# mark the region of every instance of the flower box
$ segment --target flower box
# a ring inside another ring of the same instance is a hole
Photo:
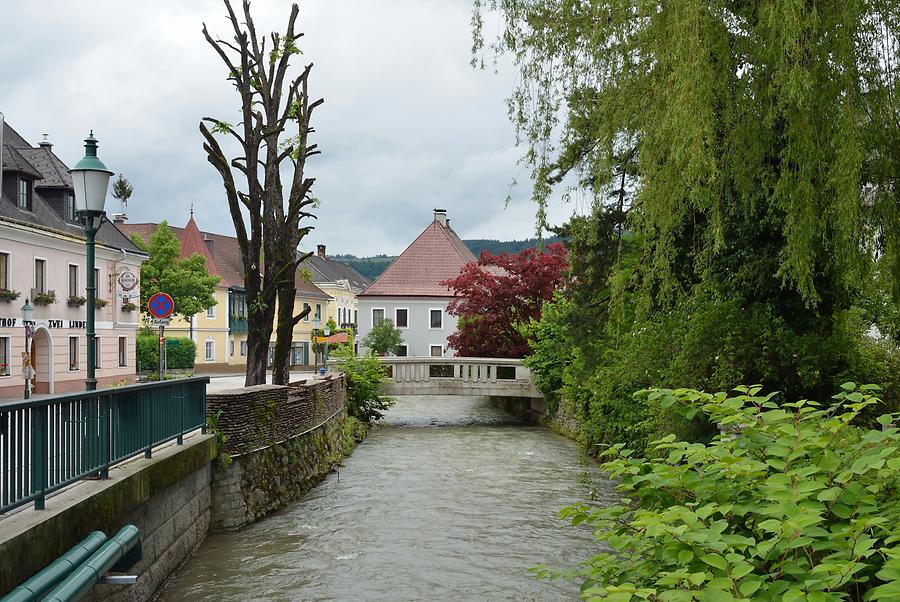
[[[0,301],[9,302],[13,301],[19,298],[20,294],[19,292],[10,290],[2,289],[0,292]]]
[[[122,304],[121,309],[124,312],[132,312],[136,311],[139,307],[135,304],[130,302],[126,302]]]
[[[84,305],[87,300],[85,297],[74,295],[67,297],[67,304],[71,307],[80,307]]]
[[[45,292],[33,292],[32,298],[32,302],[37,305],[47,305],[51,304],[56,303],[57,299],[56,298],[55,291],[49,290]]]
[[[95,299],[95,310],[97,310],[103,308],[107,306],[108,302],[106,299],[101,299],[97,298],[99,299]]]

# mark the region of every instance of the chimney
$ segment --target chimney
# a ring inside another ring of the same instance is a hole
[[[210,238],[208,236],[205,232],[204,234],[204,242],[211,256],[212,254],[213,256],[214,248],[214,241]]]
[[[435,208],[434,211],[434,220],[440,223],[442,226],[447,227],[448,223],[447,216],[447,212],[445,209],[441,209]]]
[[[316,254],[317,256],[322,258],[326,258],[326,245],[322,244],[318,244],[317,246],[317,250]]]
[[[51,150],[53,145],[49,140],[49,133],[42,133],[43,138],[39,144],[39,148],[45,148]]]
[[[127,215],[123,213],[115,213],[117,214],[113,214],[113,223],[119,225],[121,225],[125,223],[127,219]]]

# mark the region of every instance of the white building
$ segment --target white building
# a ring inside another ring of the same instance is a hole
[[[476,258],[450,226],[444,209],[435,209],[433,221],[385,271],[378,279],[359,295],[359,335],[361,341],[378,321],[386,318],[391,320],[403,334],[404,345],[397,354],[413,356],[444,356],[453,354],[448,348],[448,337],[456,331],[457,319],[447,313],[447,305],[454,298],[449,288],[440,282],[457,277],[467,263],[474,262]]]

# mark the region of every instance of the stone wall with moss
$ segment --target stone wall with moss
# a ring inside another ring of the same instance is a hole
[[[227,455],[219,459],[213,473],[212,496],[212,530],[238,530],[304,495],[339,464],[343,456],[346,390],[343,376],[282,387],[264,385],[209,395],[207,408],[211,415],[216,415],[220,439],[225,439],[223,450]]]

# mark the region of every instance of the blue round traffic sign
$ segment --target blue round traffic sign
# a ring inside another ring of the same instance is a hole
[[[151,296],[148,302],[148,308],[151,315],[158,319],[163,319],[169,317],[174,310],[174,302],[171,296],[165,293],[161,292]]]

